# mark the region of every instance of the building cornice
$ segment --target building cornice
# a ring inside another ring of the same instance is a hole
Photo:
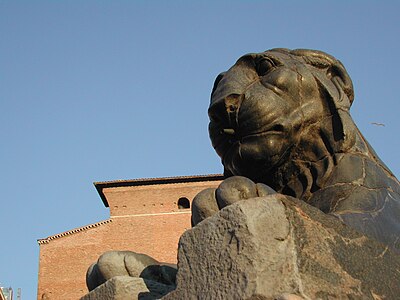
[[[202,175],[182,176],[172,177],[152,178],[148,178],[125,180],[120,180],[100,182],[94,182],[94,185],[102,200],[106,208],[110,206],[103,192],[103,189],[108,188],[122,187],[139,186],[152,185],[169,184],[182,183],[199,182],[216,181],[220,181],[224,179],[224,176],[221,174],[211,174],[207,175]]]

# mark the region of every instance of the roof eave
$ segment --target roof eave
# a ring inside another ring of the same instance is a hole
[[[186,183],[191,182],[214,181],[224,180],[224,176],[221,174],[211,174],[207,175],[202,175],[180,176],[172,177],[150,178],[146,178],[126,180],[121,180],[98,182],[93,183],[105,206],[105,207],[109,207],[108,202],[103,192],[103,189],[108,188],[120,187],[135,186],[155,185],[160,184]]]

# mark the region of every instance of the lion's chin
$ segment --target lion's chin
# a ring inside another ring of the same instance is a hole
[[[286,157],[289,150],[291,148],[284,135],[270,132],[266,132],[245,137],[230,146],[223,157],[223,164],[232,174],[237,175],[245,176],[250,178],[256,180],[281,164],[284,157]]]

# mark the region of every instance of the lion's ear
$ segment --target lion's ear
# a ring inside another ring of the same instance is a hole
[[[356,132],[357,130],[349,112],[350,107],[354,99],[354,93],[352,81],[345,68],[340,61],[332,58],[330,67],[328,67],[326,76],[328,77],[335,87],[338,93],[330,93],[328,88],[328,93],[326,101],[331,102],[329,106],[334,106],[332,113],[333,136],[334,140],[333,147],[335,152],[339,152],[346,151],[355,144]]]
[[[351,79],[342,63],[334,57],[322,51],[306,49],[297,49],[290,51],[290,54],[302,57],[306,64],[313,67],[311,71],[319,87],[321,100],[325,102],[330,112],[331,118],[323,120],[321,126],[321,135],[326,145],[331,152],[343,152],[350,148],[355,142],[357,129],[349,113],[350,107],[354,99],[354,94],[353,85]]]
[[[347,111],[339,110],[333,114],[330,119],[324,119],[321,123],[321,133],[323,140],[331,154],[345,152],[351,148],[356,142],[356,137],[357,129],[351,117]]]
[[[331,115],[331,119],[325,121],[321,128],[322,134],[327,145],[334,152],[339,152],[346,151],[354,144],[357,130],[355,125],[349,114],[349,110],[354,98],[354,94],[353,85],[351,79],[342,63],[330,55],[321,51],[303,49],[293,50],[294,54],[302,56],[306,63],[316,68],[313,72],[314,77],[319,87],[322,101],[326,103]]]
[[[314,73],[318,81],[323,84],[331,95],[335,102],[336,108],[349,109],[354,99],[354,94],[353,85],[351,79],[342,63],[334,57],[322,51],[306,49],[295,49],[289,53],[302,57],[306,63],[320,70]]]
[[[331,64],[327,71],[327,77],[330,79],[337,89],[339,93],[338,99],[336,99],[338,103],[336,103],[337,108],[345,108],[349,109],[354,99],[354,93],[352,81],[346,70],[340,61],[334,60]]]
[[[331,115],[331,119],[326,119],[321,125],[321,129],[324,139],[329,145],[329,147],[334,153],[346,151],[353,146],[355,142],[357,129],[349,113],[349,109],[351,104],[350,100],[343,88],[344,84],[343,80],[338,76],[334,76],[327,81],[326,80],[320,80],[319,76],[314,76],[320,88],[321,98],[326,103]]]

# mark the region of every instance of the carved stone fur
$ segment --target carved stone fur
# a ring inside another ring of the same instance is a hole
[[[226,176],[238,175],[247,177],[258,183],[265,183],[277,191],[303,200],[327,213],[334,214],[347,224],[365,234],[389,245],[393,248],[400,248],[400,183],[376,154],[357,128],[349,113],[354,97],[352,82],[343,65],[333,57],[321,51],[305,50],[274,49],[261,53],[244,55],[226,72],[219,75],[214,83],[209,111],[210,122],[209,131],[213,146],[221,158],[224,166]]]

